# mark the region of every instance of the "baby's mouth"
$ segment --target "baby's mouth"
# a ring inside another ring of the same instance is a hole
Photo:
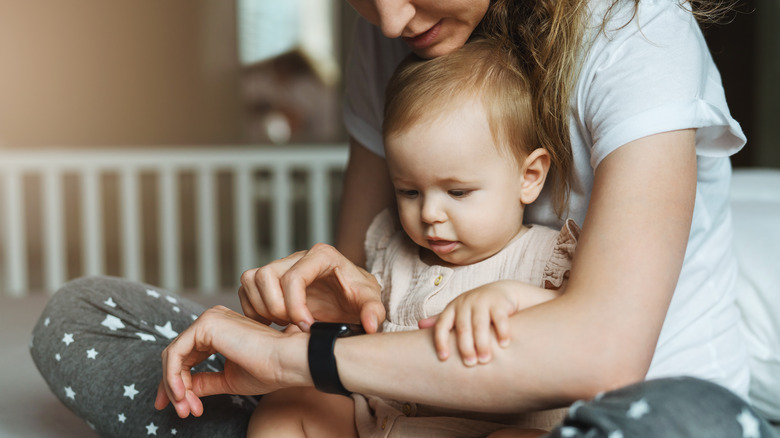
[[[459,242],[455,241],[432,239],[428,239],[429,248],[438,255],[442,255],[450,253],[455,250]]]

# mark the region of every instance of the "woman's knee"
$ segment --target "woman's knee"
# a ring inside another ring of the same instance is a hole
[[[173,330],[182,330],[191,323],[193,316],[189,310],[189,306],[147,285],[113,277],[94,276],[75,279],[65,284],[49,299],[33,329],[30,350],[35,363],[44,375],[48,375],[50,369],[57,370],[64,366],[62,360],[66,355],[73,356],[74,349],[85,351],[92,347],[106,358],[107,351],[121,352],[132,346],[138,355],[143,353],[144,358],[159,359],[159,344],[166,344]],[[82,360],[92,359],[83,352]],[[173,320],[173,326],[166,324]]]
[[[688,377],[679,377],[654,380],[642,382],[597,396],[594,400],[577,402],[572,405],[562,425],[551,433],[550,437],[565,436],[577,437],[582,436],[606,437],[613,436],[651,437],[662,436],[695,436],[722,437],[742,436],[742,431],[754,429],[766,434],[769,426],[744,400],[727,389],[709,381]]]

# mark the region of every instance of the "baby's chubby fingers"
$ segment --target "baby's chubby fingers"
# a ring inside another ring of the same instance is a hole
[[[490,315],[488,309],[477,309],[472,315],[473,340],[476,348],[477,357],[479,364],[485,364],[491,361],[492,357],[491,342],[491,331],[492,331]]]
[[[434,344],[439,360],[446,361],[450,356],[450,334],[454,326],[455,312],[448,308],[439,315],[435,321],[434,330]]]
[[[418,327],[421,329],[425,329],[434,327],[437,323],[440,316],[441,315],[435,315],[419,320],[418,323]]]
[[[472,313],[470,308],[462,308],[455,317],[455,330],[457,337],[457,344],[463,364],[470,367],[478,363],[475,347],[475,342],[472,324]]]
[[[493,308],[491,311],[491,315],[492,323],[495,329],[498,343],[502,348],[508,347],[510,343],[510,330],[509,315],[504,311]]]

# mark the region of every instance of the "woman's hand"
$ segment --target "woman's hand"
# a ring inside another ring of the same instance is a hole
[[[306,385],[310,379],[305,355],[307,336],[302,334],[286,335],[221,306],[217,306],[204,312],[192,325],[178,336],[162,353],[163,372],[154,406],[161,410],[171,402],[180,418],[185,418],[189,415],[199,416],[204,412],[200,397],[218,394],[230,394],[253,395],[268,393],[284,387]],[[211,355],[218,352],[227,358],[223,372],[191,373],[191,368],[207,359]],[[289,349],[297,350],[289,355],[281,354]],[[284,357],[292,358],[292,362],[284,362]]]
[[[307,251],[300,251],[262,267],[246,271],[242,274],[239,295],[244,315],[264,323],[272,322],[280,325],[295,324],[306,333],[315,319],[323,321],[361,323],[367,333],[374,333],[385,318],[385,311],[380,298],[380,286],[373,276],[350,261],[332,246],[319,243]]]
[[[494,328],[499,345],[503,347],[510,346],[510,330],[509,317],[522,310],[560,296],[561,290],[550,290],[532,286],[517,281],[503,280],[481,286],[463,294],[451,301],[440,315],[418,321],[420,328],[434,327],[434,339],[438,357],[443,361],[449,359],[450,333],[454,329],[456,334],[458,350],[465,366],[473,366],[478,363],[485,364],[492,360],[491,340],[491,332]]]

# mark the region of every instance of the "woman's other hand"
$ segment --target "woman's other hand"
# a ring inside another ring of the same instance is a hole
[[[217,306],[206,311],[187,329],[174,339],[162,354],[163,371],[154,406],[160,410],[172,403],[179,417],[184,418],[190,415],[199,416],[204,412],[200,397],[218,394],[230,394],[253,395],[268,393],[284,387],[306,385],[310,380],[305,352],[308,336],[301,334],[284,334],[221,306]],[[220,372],[191,373],[191,368],[217,352],[227,357],[224,370]],[[300,354],[283,355],[283,349],[300,348]],[[288,363],[283,361],[283,357],[295,358],[299,363]]]
[[[297,252],[260,268],[247,270],[242,274],[239,295],[244,315],[266,324],[271,322],[281,325],[294,324],[307,333],[314,320],[337,322],[361,323],[367,333],[374,333],[385,318],[385,310],[380,299],[380,287],[376,279],[369,273],[351,262],[334,247],[323,244],[317,244],[309,250]]]

